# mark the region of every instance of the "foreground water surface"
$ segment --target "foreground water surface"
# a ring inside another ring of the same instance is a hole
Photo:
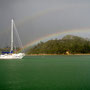
[[[0,90],[90,90],[90,55],[78,55],[76,56],[27,56],[21,60],[0,60]]]

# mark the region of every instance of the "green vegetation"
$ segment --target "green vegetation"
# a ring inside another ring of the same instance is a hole
[[[10,47],[6,47],[4,48],[0,48],[0,54],[3,52],[9,52],[10,51]],[[20,50],[19,46],[18,48],[14,48],[14,51],[15,53],[19,51]]]
[[[87,39],[82,38],[77,36],[69,35],[64,36],[62,39],[60,39],[50,40],[46,42],[41,42],[37,45],[30,49],[29,48],[28,54],[66,54],[67,51],[72,54],[83,53],[90,53],[90,41]]]

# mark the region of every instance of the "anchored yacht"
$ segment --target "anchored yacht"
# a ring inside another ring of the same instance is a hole
[[[10,52],[2,52],[1,56],[0,54],[0,59],[22,59],[25,55],[25,53],[16,53],[12,52],[14,51],[13,47],[14,49],[13,40],[14,37],[13,36],[13,31],[15,24],[13,18],[11,21],[11,43]]]

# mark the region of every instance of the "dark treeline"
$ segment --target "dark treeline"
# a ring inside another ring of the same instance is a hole
[[[87,39],[86,39],[76,36],[71,35],[67,35],[65,36],[61,39],[50,40],[46,42],[41,42],[37,45],[32,48],[28,51],[28,54],[65,54],[67,51],[72,54],[83,53],[90,53],[90,41]]]
[[[4,48],[0,48],[0,53],[5,52],[10,52],[10,47],[6,47]],[[21,48],[14,48],[14,52],[18,52],[20,49]]]

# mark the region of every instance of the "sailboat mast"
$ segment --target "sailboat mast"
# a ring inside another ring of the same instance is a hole
[[[11,53],[13,50],[13,29],[14,23],[13,25],[14,22],[12,18],[11,23]]]

